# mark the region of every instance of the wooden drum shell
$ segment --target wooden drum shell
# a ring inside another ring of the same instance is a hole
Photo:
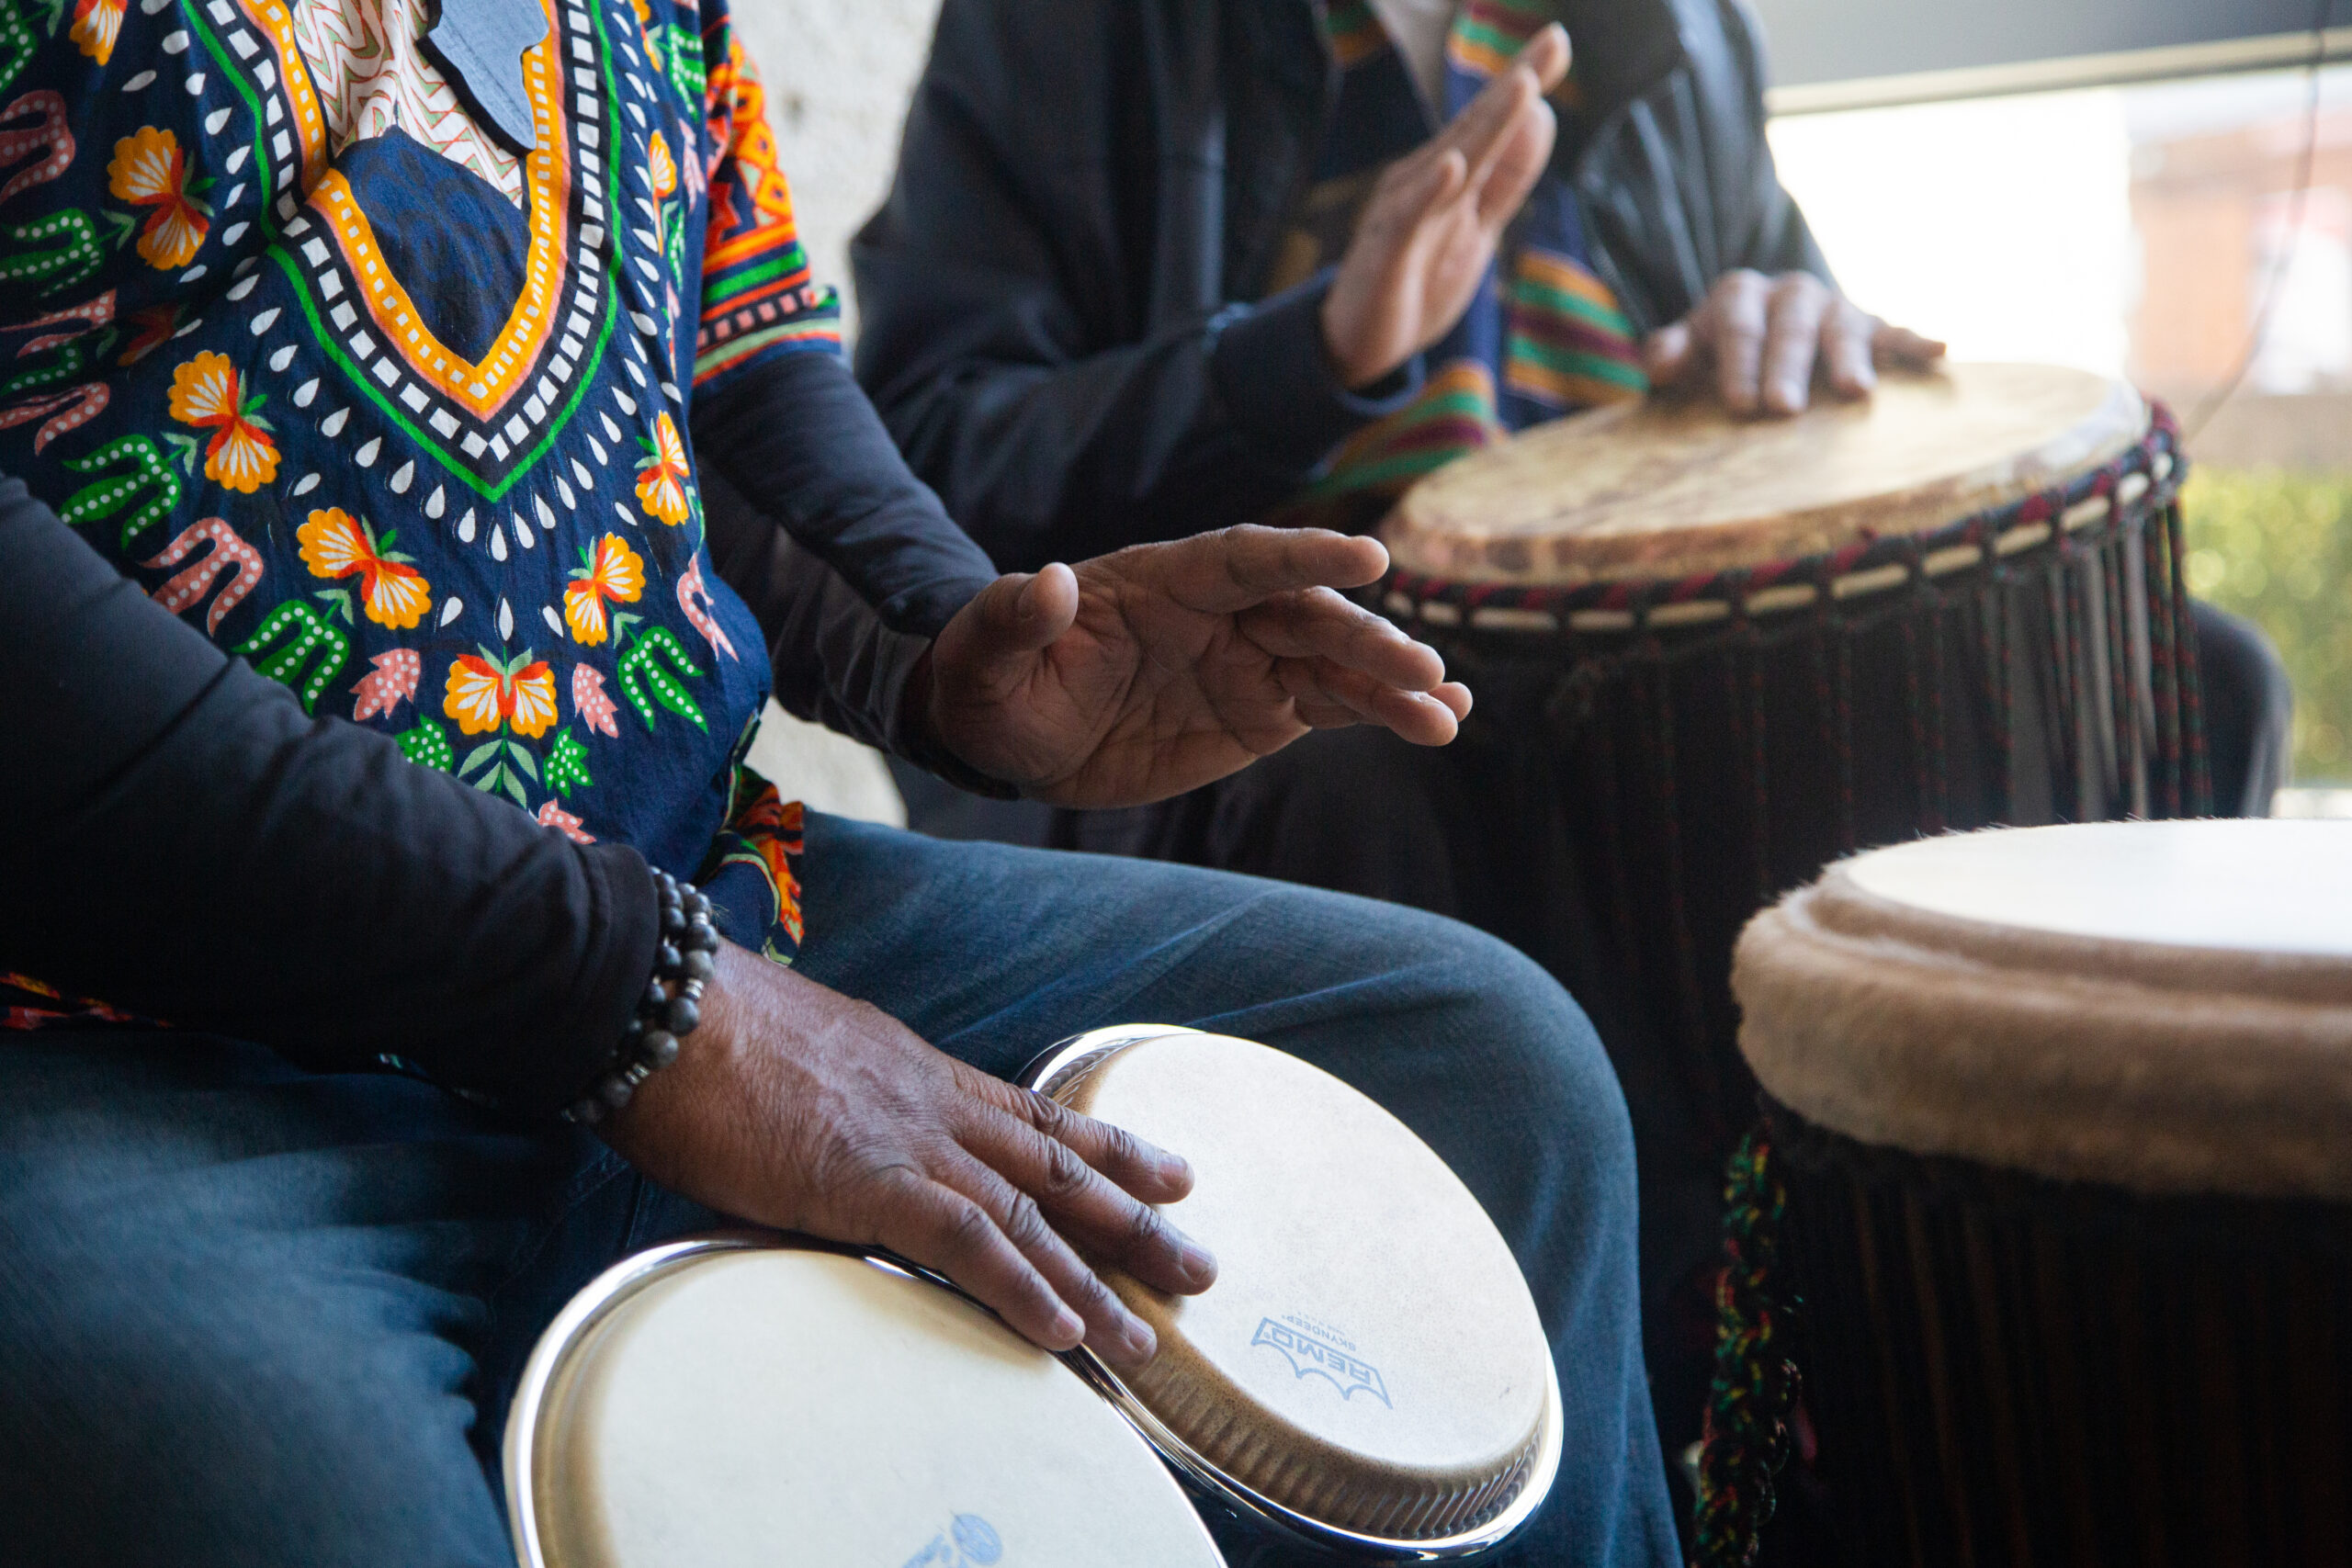
[[[2352,1562],[2352,824],[2213,821],[2085,825],[1944,837],[1858,857],[1758,918],[1741,941],[1735,985],[1746,1013],[1741,1043],[1766,1092],[1766,1156],[1784,1195],[1771,1296],[1798,1305],[1793,1350],[1847,1564],[2112,1568]]]
[[[2151,1197],[2104,1185],[2054,1182],[1965,1161],[1911,1156],[1830,1134],[1775,1104],[1767,1120],[1789,1206],[1781,1229],[1786,1282],[1803,1296],[1804,1396],[1820,1444],[1815,1469],[1846,1534],[1840,1568],[2155,1568],[2159,1563],[2216,1568],[2352,1562],[2352,1211],[2330,1202]]]

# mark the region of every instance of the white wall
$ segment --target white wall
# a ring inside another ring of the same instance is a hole
[[[736,0],[733,16],[768,90],[771,118],[786,175],[794,186],[800,224],[819,277],[842,287],[845,307],[854,311],[845,254],[848,238],[884,196],[897,155],[906,107],[929,47],[940,0]]]
[[[733,15],[767,89],[770,117],[817,276],[842,288],[847,326],[854,330],[854,310],[846,260],[847,239],[884,197],[896,159],[907,103],[926,55],[940,0],[736,0]],[[771,705],[751,762],[789,798],[800,798],[816,809],[903,826],[905,808],[877,754],[831,732],[794,720]]]

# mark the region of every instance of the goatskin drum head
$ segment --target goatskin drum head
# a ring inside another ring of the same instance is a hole
[[[1150,1417],[1216,1472],[1297,1516],[1371,1540],[1407,1541],[1453,1538],[1541,1497],[1557,1457],[1558,1394],[1547,1342],[1517,1261],[1476,1201],[1431,1149],[1368,1098],[1309,1065],[1252,1042],[1169,1029],[1059,1058],[1041,1086],[1061,1102],[1186,1156],[1196,1173],[1194,1191],[1164,1213],[1218,1258],[1218,1282],[1199,1297],[1168,1296],[1114,1273],[1112,1286],[1159,1333],[1160,1351],[1148,1369],[1120,1381]]]
[[[1866,1143],[2147,1192],[2352,1201],[2352,822],[2218,820],[2090,824],[1953,835],[1872,852],[1833,866],[1818,883],[1756,918],[1739,942],[1733,983],[1743,1010],[1741,1048],[1768,1092],[1811,1121]]]
[[[1735,417],[1710,397],[1675,396],[1604,408],[1533,429],[1442,468],[1408,491],[1382,533],[1397,568],[1420,576],[1487,584],[1573,587],[1598,581],[1668,581],[1803,558],[1880,537],[1921,533],[2020,500],[2116,458],[2146,434],[2150,412],[2128,384],[2075,370],[2041,366],[1956,364],[1930,373],[1887,371],[1871,398],[1847,403],[1823,394],[1806,412],[1786,420]]]
[[[508,1483],[525,1568],[1096,1568],[1117,1562],[1218,1568],[1222,1562],[1176,1482],[1148,1446],[1070,1369],[950,1291],[854,1256],[796,1247],[690,1245],[626,1265],[589,1290],[544,1338],[526,1374],[508,1438]]]

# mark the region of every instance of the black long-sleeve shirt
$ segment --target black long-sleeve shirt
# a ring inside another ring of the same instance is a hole
[[[256,1041],[316,1068],[351,1067],[397,1055],[448,1082],[542,1111],[564,1103],[605,1064],[651,969],[657,912],[645,862],[623,844],[576,845],[501,801],[406,761],[392,739],[340,719],[310,717],[291,693],[225,654],[123,579],[16,480],[0,480],[0,968],[141,1015]],[[990,578],[987,562],[909,473],[838,360],[798,355],[773,363],[696,413],[712,482],[710,549],[721,573],[742,589],[768,635],[786,706],[927,760],[899,713],[908,671],[935,632]]]

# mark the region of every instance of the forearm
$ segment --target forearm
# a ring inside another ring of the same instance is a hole
[[[842,575],[797,543],[715,470],[705,472],[703,492],[712,558],[718,573],[751,606],[765,635],[774,669],[774,695],[786,711],[884,750],[898,750],[903,736],[900,717],[908,680],[931,639],[891,630]]]
[[[987,558],[943,510],[938,497],[911,473],[870,404],[841,362],[829,353],[796,353],[765,358],[697,394],[692,425],[705,475],[723,480],[734,502],[729,514],[713,521],[713,549],[722,574],[743,594],[774,640],[777,585],[788,585],[789,575],[753,562],[786,537],[832,569],[892,631],[927,639],[997,575]]]
[[[1809,273],[1836,288],[1837,281],[1826,258],[1796,201],[1781,183],[1768,134],[1767,90],[1770,85],[1761,39],[1753,32],[1746,11],[1728,4],[1722,8],[1733,60],[1740,74],[1747,121],[1746,145],[1752,150],[1747,175],[1752,189],[1749,209],[1756,216],[1741,252],[1733,263],[1770,276],[1792,272]]]
[[[769,648],[776,700],[786,711],[917,763],[979,794],[1006,793],[1004,787],[972,772],[938,746],[924,716],[922,668],[933,640],[927,632],[895,628],[847,576],[796,537],[771,507],[756,503],[726,476],[729,465],[712,460],[705,465],[702,488],[713,566],[752,610]],[[880,493],[884,503],[863,512],[858,526],[876,530],[885,516],[913,550],[933,561],[938,577],[910,576],[915,614],[901,614],[900,625],[920,627],[963,604],[994,575],[974,545],[946,519],[931,492],[909,475],[853,386],[857,409],[883,451],[861,455],[883,475],[826,479],[862,496]],[[796,440],[857,458],[861,432],[831,432],[803,424]],[[711,434],[764,423],[747,403]],[[802,526],[814,535],[826,531],[826,514],[813,512]],[[781,407],[767,423],[772,426],[792,417]],[[834,376],[848,381],[837,362],[827,360]]]
[[[141,1014],[259,1041],[316,1067],[352,1067],[391,1054],[418,1062],[448,1082],[538,1109],[560,1105],[605,1063],[651,967],[656,908],[644,863],[626,847],[577,848],[514,810],[406,761],[390,739],[341,721],[311,721],[288,692],[235,662],[145,598],[16,484],[0,486],[0,732],[11,737],[0,767],[0,965]]]

